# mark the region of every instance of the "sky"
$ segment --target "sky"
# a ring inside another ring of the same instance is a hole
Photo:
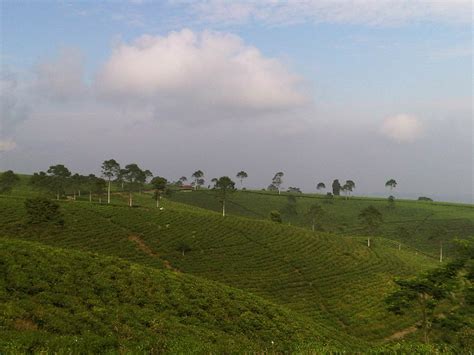
[[[389,195],[384,183],[391,178],[397,179],[396,198],[426,196],[439,200],[473,203],[473,82],[472,41],[473,7],[470,0],[275,0],[246,1],[238,0],[27,1],[0,0],[0,171],[11,169],[21,173],[34,173],[55,164],[65,164],[72,172],[100,174],[100,165],[104,160],[114,158],[123,165],[134,163],[172,181],[201,169],[206,180],[225,175],[233,177],[241,170],[248,172],[247,187],[262,189],[268,186],[275,172],[284,171],[283,187],[298,187],[307,192],[314,192],[318,181],[329,187],[334,179],[356,182],[355,195]]]

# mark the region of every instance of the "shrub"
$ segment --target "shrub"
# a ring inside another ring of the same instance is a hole
[[[279,211],[278,211],[275,210],[270,212],[270,220],[277,223],[282,223],[282,220],[281,215]]]
[[[60,206],[56,203],[46,198],[42,197],[36,197],[34,198],[26,199],[24,204],[26,210],[28,223],[33,224],[41,224],[45,223],[59,225],[61,226],[64,225],[64,221],[63,216],[60,210]]]

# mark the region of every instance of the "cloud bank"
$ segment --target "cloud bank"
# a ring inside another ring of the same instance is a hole
[[[421,137],[422,131],[422,125],[418,118],[412,115],[406,114],[397,114],[399,115],[392,116],[385,119],[381,128],[381,133],[387,137],[395,141],[400,142],[412,142]]]
[[[177,32],[172,32],[166,36],[156,36],[144,35],[129,44],[123,43],[115,47],[111,56],[104,65],[97,76],[97,88],[101,96],[123,102],[132,102],[152,105],[155,111],[171,113],[200,111],[204,110],[209,114],[218,113],[224,115],[228,111],[236,115],[248,113],[269,112],[291,109],[306,104],[309,99],[302,86],[303,82],[300,77],[292,73],[276,59],[266,57],[256,48],[245,44],[239,37],[230,34],[205,31],[199,34],[187,29]]]

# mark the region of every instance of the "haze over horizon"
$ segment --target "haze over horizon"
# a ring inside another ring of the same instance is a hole
[[[389,178],[395,178],[399,184],[395,192],[396,197],[428,196],[441,200],[473,203],[472,38],[472,1],[319,0],[291,1],[134,1],[109,2],[54,1],[33,3],[1,1],[0,96],[0,170],[31,173],[61,162],[74,172],[97,173],[103,160],[113,158],[122,164],[135,163],[173,181],[200,168],[205,172],[206,184],[213,177],[228,175],[233,178],[238,171],[245,170],[249,175],[246,185],[256,188],[267,187],[276,171],[284,171],[284,187],[295,186],[312,193],[320,180],[329,188],[333,179],[353,179],[356,184],[355,195],[388,195],[384,185]]]

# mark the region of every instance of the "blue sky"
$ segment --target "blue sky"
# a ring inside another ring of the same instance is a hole
[[[0,134],[2,160],[0,168],[30,172],[44,169],[59,160],[79,171],[96,171],[99,163],[113,154],[118,160],[134,160],[172,180],[198,165],[207,168],[209,176],[234,173],[249,165],[249,184],[263,188],[276,170],[288,170],[288,185],[312,189],[315,179],[359,179],[359,193],[384,193],[383,179],[397,175],[403,182],[400,193],[409,196],[430,193],[444,199],[469,201],[472,197],[472,8],[470,1],[386,0],[361,2],[356,0],[246,1],[56,1],[19,2],[6,0],[1,3],[2,124]],[[101,139],[104,134],[111,140],[110,146],[92,145],[90,153],[82,154],[85,142]],[[128,135],[130,139],[146,142],[142,149],[126,147],[115,142]],[[254,152],[253,162],[244,159],[233,148],[239,144]],[[200,144],[202,156],[193,152],[198,137],[208,133],[211,138]],[[81,128],[79,132],[65,140],[70,125]],[[173,136],[183,138],[182,148],[173,147]],[[150,154],[162,147],[174,156],[168,160],[165,153]],[[171,76],[176,65],[188,68]],[[309,161],[320,162],[321,166],[307,167]],[[431,183],[425,184],[426,176],[437,176]],[[282,149],[280,156],[265,158]],[[216,145],[224,157],[216,155]],[[45,127],[55,126],[54,133]]]

